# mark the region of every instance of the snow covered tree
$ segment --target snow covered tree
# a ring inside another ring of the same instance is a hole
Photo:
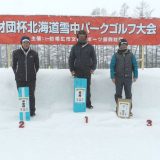
[[[119,13],[121,17],[128,17],[128,12],[127,14],[129,7],[126,3],[123,3],[122,5]]]
[[[107,16],[107,12],[105,8],[95,8],[95,10],[94,8],[91,14],[91,15],[96,16]]]
[[[139,7],[138,5],[135,9],[135,15],[136,17],[145,18],[143,17],[147,18],[151,17],[154,10],[150,8],[150,7],[146,2],[142,1],[141,1],[139,5]]]

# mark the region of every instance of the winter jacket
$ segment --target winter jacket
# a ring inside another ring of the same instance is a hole
[[[72,47],[69,58],[69,67],[71,72],[73,71],[77,72],[81,71],[79,72],[85,72],[83,73],[89,74],[91,70],[95,70],[96,69],[97,61],[97,60],[94,48],[93,46],[87,43],[83,45],[81,45],[78,43]]]
[[[29,48],[30,49],[26,52],[24,51],[22,47],[21,48],[14,51],[13,50],[12,61],[12,67],[15,74],[15,80],[18,81],[32,81],[36,80],[36,74],[39,68],[39,62],[38,53],[33,50]]]
[[[134,77],[134,78],[138,78],[138,67],[136,59],[134,55],[129,51],[131,50],[127,50],[123,53],[119,51],[113,55],[111,60],[110,67],[110,73],[111,79],[114,79],[115,77],[122,78],[132,78],[132,72]]]

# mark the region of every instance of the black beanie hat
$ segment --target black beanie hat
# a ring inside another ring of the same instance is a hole
[[[79,35],[86,35],[87,38],[87,32],[84,30],[80,30],[77,34],[77,39]]]
[[[119,48],[120,46],[120,45],[124,44],[128,45],[128,41],[125,39],[120,39],[119,44]]]
[[[23,36],[21,37],[21,41],[20,41],[22,45],[22,42],[26,41],[30,42],[30,38],[27,36]]]

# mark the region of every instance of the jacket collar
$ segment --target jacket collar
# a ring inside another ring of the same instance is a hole
[[[80,47],[82,48],[86,47],[89,43],[88,42],[86,43],[83,45],[82,45],[78,43],[77,44],[78,46],[82,46]]]
[[[31,50],[30,46],[29,49],[26,51],[24,50],[22,46],[20,48],[26,56],[27,56],[29,52]]]
[[[126,54],[130,53],[130,50],[128,49],[124,50],[126,51],[118,50],[117,53],[120,54]]]

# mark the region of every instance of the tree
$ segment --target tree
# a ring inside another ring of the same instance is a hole
[[[116,11],[113,11],[110,15],[110,16],[115,17],[119,16],[118,15]]]
[[[100,8],[97,8],[93,9],[93,10],[91,14],[92,15],[96,16],[100,16]]]
[[[145,18],[143,17],[150,18],[151,16],[153,11],[154,10],[150,8],[150,7],[146,2],[142,1],[141,1],[139,5],[139,7],[138,5],[135,9],[135,15],[136,17]]]
[[[126,3],[123,3],[122,5],[119,13],[121,17],[127,17],[128,16],[128,12],[127,14],[129,7]]]
[[[107,14],[107,12],[105,8],[95,8],[95,10],[94,8],[91,14],[91,15],[96,16],[106,16]]]
[[[101,14],[102,16],[106,16],[107,14],[107,12],[105,8],[102,8],[101,10]]]

